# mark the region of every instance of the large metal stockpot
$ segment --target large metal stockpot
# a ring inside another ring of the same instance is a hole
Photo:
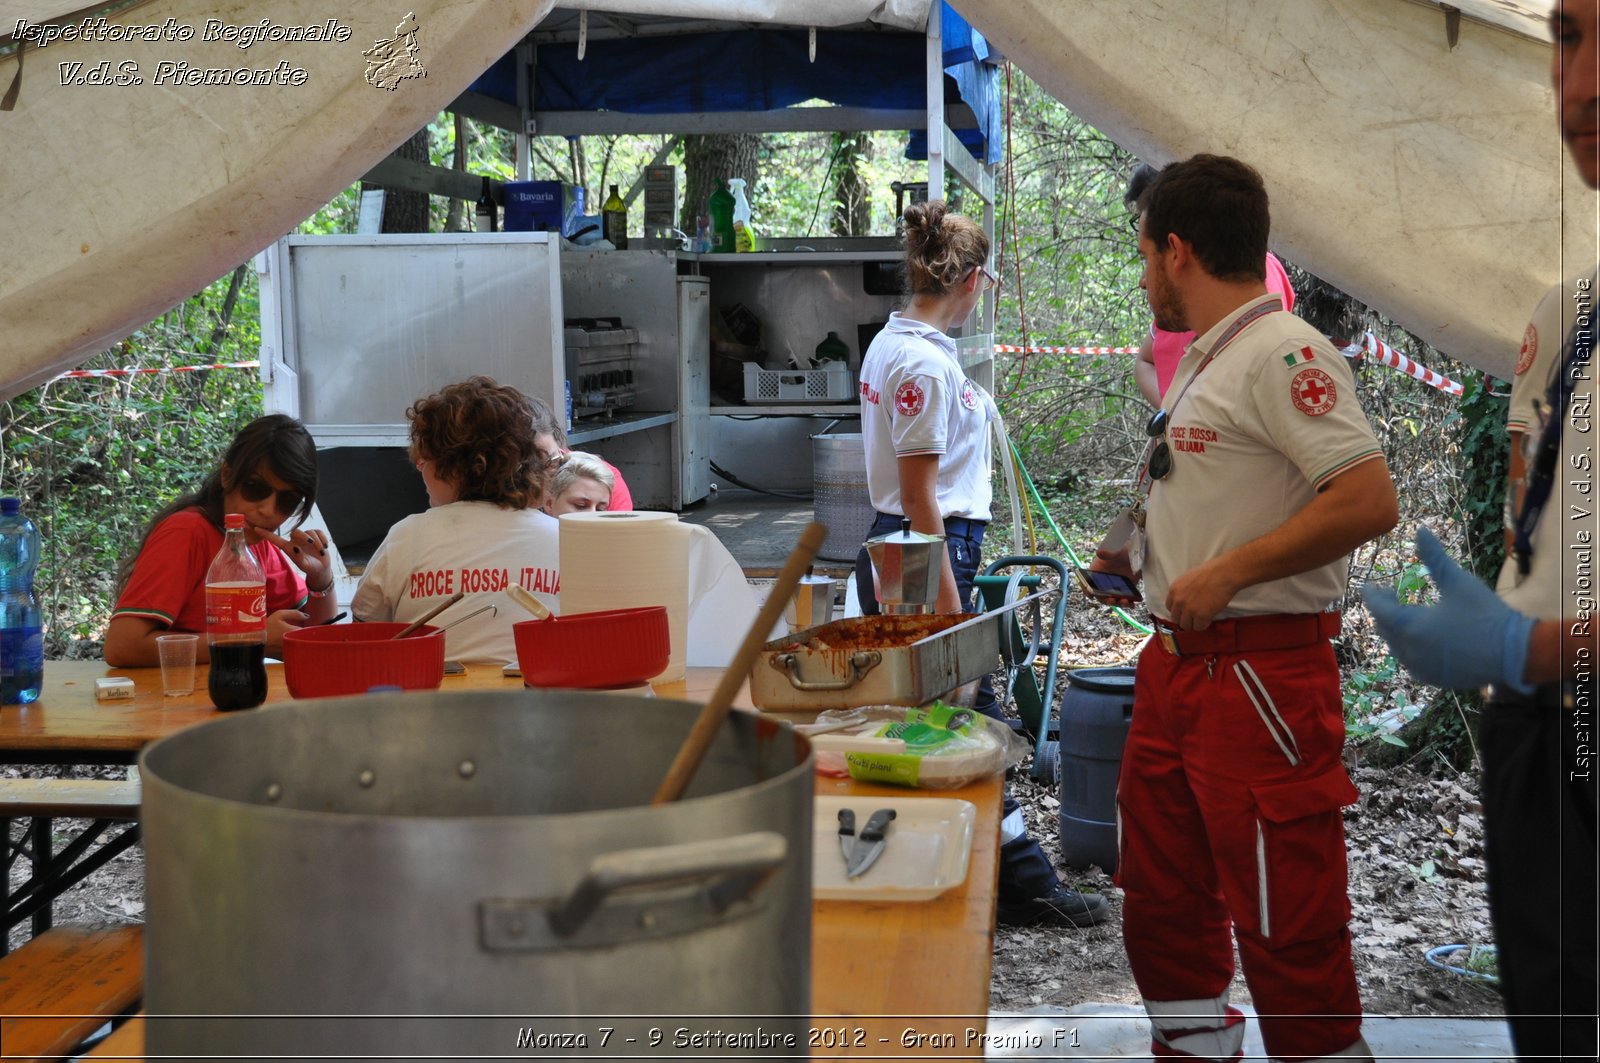
[[[808,743],[780,722],[736,712],[722,728],[682,801],[652,808],[648,803],[701,708],[688,703],[575,692],[394,693],[271,706],[182,731],[150,746],[141,757],[147,902],[145,1007],[151,1056],[494,1055],[568,1047],[588,1058],[650,1054],[803,1053],[809,1008],[812,768]]]

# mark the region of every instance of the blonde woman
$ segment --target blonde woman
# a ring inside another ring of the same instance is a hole
[[[897,531],[906,517],[915,531],[946,536],[947,552],[936,610],[945,613],[961,612],[969,606],[985,528],[991,517],[992,450],[989,420],[999,415],[987,393],[966,376],[949,332],[962,324],[997,280],[989,268],[990,240],[978,223],[949,211],[942,200],[909,205],[902,218],[908,305],[892,315],[866,351],[861,372],[861,415],[869,494],[876,513],[869,537]],[[1105,898],[1068,889],[1058,878],[1047,856],[1026,830],[1020,810],[1008,791],[1005,795],[997,911],[1001,925],[1092,926],[1108,918]],[[870,563],[864,548],[857,559],[857,593],[863,615],[879,613]],[[986,678],[973,706],[987,715],[1000,716],[991,685]]]
[[[597,456],[589,453],[573,451],[568,453],[560,467],[554,472],[542,507],[545,513],[557,518],[565,513],[606,511],[609,507],[616,481],[612,468]]]

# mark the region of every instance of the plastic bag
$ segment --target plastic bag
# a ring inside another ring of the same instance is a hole
[[[816,769],[819,774],[928,789],[956,789],[1017,764],[1029,754],[1031,748],[1006,725],[973,710],[953,707],[938,701],[920,708],[882,705],[826,711],[818,715],[815,723],[795,728],[810,739],[816,754]]]

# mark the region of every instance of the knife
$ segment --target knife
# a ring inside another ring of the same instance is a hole
[[[856,843],[855,830],[855,815],[853,810],[846,808],[841,808],[838,813],[838,835],[842,854],[845,861],[847,870],[851,861]]]
[[[855,878],[865,873],[881,855],[886,845],[886,833],[889,822],[896,817],[895,809],[879,809],[872,814],[858,836],[847,864],[847,878]]]

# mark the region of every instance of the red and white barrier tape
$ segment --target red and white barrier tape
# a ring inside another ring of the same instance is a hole
[[[195,365],[164,367],[84,370],[75,370],[62,373],[56,379],[103,377],[121,377],[145,374],[171,373],[221,369],[252,369],[259,368],[259,360],[231,363],[218,363]]]
[[[1368,355],[1382,364],[1451,395],[1459,397],[1462,393],[1462,384],[1418,364],[1374,336],[1371,332],[1367,332],[1360,343],[1344,348],[1343,353],[1354,360]]]
[[[1137,354],[1139,347],[1085,346],[1019,346],[995,344],[993,350],[998,353],[1057,354],[1080,355]]]
[[[1368,356],[1380,363],[1453,396],[1461,396],[1463,386],[1458,382],[1419,365],[1368,332],[1360,343],[1344,348],[1341,352],[1353,360]],[[1088,355],[1137,354],[1139,347],[1087,346],[1023,346],[996,344],[993,349],[997,353]]]

